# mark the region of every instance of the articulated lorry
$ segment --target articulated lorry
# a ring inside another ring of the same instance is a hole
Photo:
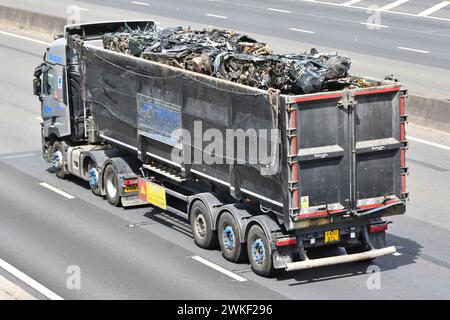
[[[235,262],[248,260],[254,272],[263,276],[270,276],[281,270],[291,271],[356,261],[369,260],[395,252],[395,247],[386,245],[387,216],[404,214],[407,200],[405,154],[408,145],[405,136],[405,103],[407,92],[399,82],[354,77],[370,85],[366,87],[299,95],[280,94],[278,90],[262,90],[175,67],[104,49],[102,45],[102,35],[122,29],[126,22],[110,22],[71,26],[46,49],[43,63],[35,70],[34,93],[42,101],[42,154],[59,178],[74,175],[86,181],[95,195],[105,197],[111,205],[127,207],[148,204],[190,221],[195,243],[204,249],[220,248],[225,259]],[[307,254],[321,247],[338,247],[346,249],[346,254],[310,260]],[[144,29],[149,21],[126,21],[128,27]],[[254,162],[255,153],[267,156]],[[252,152],[238,152],[243,146]]]

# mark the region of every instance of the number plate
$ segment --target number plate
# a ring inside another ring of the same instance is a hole
[[[325,243],[333,242],[338,241],[339,241],[339,230],[334,230],[330,231],[326,231],[325,234]]]
[[[135,186],[128,186],[124,188],[124,191],[127,193],[138,192],[138,187],[137,185]]]

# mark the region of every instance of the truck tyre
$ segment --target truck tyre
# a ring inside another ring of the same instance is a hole
[[[190,211],[190,221],[195,243],[202,248],[209,249],[213,249],[217,247],[217,234],[212,228],[211,217],[207,208],[205,204],[202,201],[198,200],[192,204]]]
[[[99,178],[98,169],[94,162],[90,159],[88,166],[89,184],[91,188],[92,193],[97,196],[101,196],[101,189],[99,185]]]
[[[67,178],[68,173],[67,173],[65,168],[66,154],[64,146],[62,142],[56,141],[55,141],[52,147],[51,157],[52,165],[55,170],[55,174],[58,178],[63,179]]]
[[[121,203],[121,199],[119,191],[118,177],[117,173],[115,169],[112,165],[110,165],[106,167],[104,174],[104,179],[105,191],[108,202],[112,205],[118,207]]]
[[[247,249],[249,261],[250,261],[252,270],[257,274],[264,277],[270,277],[275,275],[276,271],[274,268],[271,254],[269,242],[265,233],[263,229],[258,225],[253,225],[250,229],[247,238]]]
[[[240,262],[244,261],[247,256],[246,248],[245,244],[241,242],[239,231],[239,228],[235,219],[229,212],[224,212],[220,217],[218,227],[218,233],[219,243],[223,257],[228,260],[234,262]]]

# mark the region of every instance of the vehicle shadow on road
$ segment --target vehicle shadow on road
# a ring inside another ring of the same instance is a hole
[[[417,242],[411,239],[399,237],[388,233],[387,238],[388,245],[395,245],[401,255],[393,255],[380,257],[373,261],[365,261],[325,267],[281,273],[276,279],[280,281],[294,280],[297,282],[289,284],[289,286],[294,286],[309,283],[326,281],[336,279],[353,277],[360,275],[372,273],[372,266],[378,266],[382,272],[399,268],[403,266],[415,263],[423,247]],[[327,249],[318,251],[310,255],[311,259],[335,255],[345,254],[344,249],[340,248],[331,250]]]

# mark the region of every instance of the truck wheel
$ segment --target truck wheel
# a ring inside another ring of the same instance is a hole
[[[55,174],[58,178],[63,179],[67,177],[67,173],[65,169],[66,154],[65,149],[62,143],[58,141],[55,141],[52,147],[51,157],[51,161],[52,165],[55,170]]]
[[[92,193],[97,196],[101,196],[101,189],[99,185],[99,176],[98,169],[94,162],[90,161],[88,165],[89,184],[91,188]]]
[[[116,171],[112,165],[108,165],[104,173],[105,189],[107,199],[110,204],[114,206],[120,206],[121,201],[120,192],[119,194],[118,176],[116,172]]]
[[[218,232],[219,242],[222,254],[224,258],[230,261],[235,262],[241,262],[245,260],[247,254],[245,244],[241,243],[240,239],[239,230],[238,226],[233,216],[228,212],[224,212],[221,216],[219,220]]]
[[[261,276],[268,277],[273,276],[276,270],[274,268],[270,248],[269,242],[265,233],[263,229],[258,225],[253,225],[250,230],[248,234],[247,241],[247,249],[248,255],[252,270],[257,274]]]
[[[209,249],[213,249],[217,247],[217,233],[212,230],[212,226],[211,219],[210,215],[206,206],[202,201],[198,200],[193,203],[193,204],[190,210],[190,221],[195,243],[202,248]]]

